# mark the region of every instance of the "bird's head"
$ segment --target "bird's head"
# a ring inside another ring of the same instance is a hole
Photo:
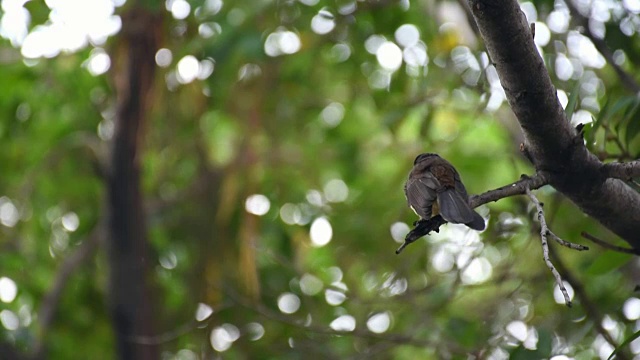
[[[435,157],[439,157],[439,155],[434,153],[424,153],[417,156],[414,161],[414,165],[418,164],[418,163],[431,158]]]

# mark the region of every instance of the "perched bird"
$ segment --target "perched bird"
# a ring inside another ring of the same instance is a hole
[[[424,153],[417,156],[414,162],[414,166],[410,173],[404,189],[409,206],[422,220],[427,220],[439,214],[448,222],[453,223],[464,224],[473,230],[483,230],[485,226],[484,219],[470,207],[468,195],[457,171],[448,161],[433,153]]]

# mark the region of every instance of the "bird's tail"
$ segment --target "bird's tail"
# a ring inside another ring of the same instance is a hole
[[[457,223],[464,224],[475,230],[483,230],[485,227],[484,219],[470,207],[466,199],[465,199],[453,189],[448,189],[438,194],[437,199],[440,213],[444,219],[451,223]]]

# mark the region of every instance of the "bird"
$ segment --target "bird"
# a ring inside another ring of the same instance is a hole
[[[463,224],[472,229],[480,231],[485,229],[485,220],[470,207],[468,194],[462,182],[459,174],[452,164],[435,153],[422,153],[415,158],[413,167],[404,186],[404,191],[409,207],[420,217],[419,221],[428,220],[439,214],[445,220],[450,223]]]

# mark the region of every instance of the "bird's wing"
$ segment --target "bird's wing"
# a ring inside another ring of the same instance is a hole
[[[432,207],[437,199],[437,190],[440,186],[437,179],[428,173],[424,176],[414,178],[410,178],[405,185],[405,194],[409,205],[417,215],[424,219],[430,219],[432,212]]]
[[[440,210],[440,213],[445,220],[452,223],[457,223],[466,224],[474,221],[474,216],[475,212],[471,209],[466,198],[463,197],[456,189],[452,189],[452,188],[438,193],[438,202]]]

